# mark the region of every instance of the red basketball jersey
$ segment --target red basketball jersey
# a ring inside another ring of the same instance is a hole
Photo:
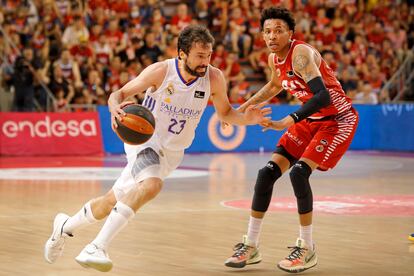
[[[288,53],[284,61],[279,61],[275,54],[274,59],[275,71],[282,84],[282,87],[294,96],[298,98],[302,103],[306,103],[309,99],[313,97],[313,93],[303,79],[294,73],[292,63],[292,54],[295,47],[301,43],[310,47],[319,55],[320,55],[313,47],[306,43],[298,40],[293,40]],[[351,99],[347,97],[340,84],[336,78],[333,71],[321,57],[321,62],[319,69],[322,76],[322,79],[331,97],[331,104],[309,117],[314,118],[320,118],[328,116],[340,114],[351,109],[352,104]]]

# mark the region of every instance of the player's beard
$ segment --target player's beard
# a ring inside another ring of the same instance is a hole
[[[208,68],[204,66],[197,66],[195,69],[191,69],[188,65],[186,60],[185,59],[184,66],[185,70],[191,75],[197,77],[204,77],[207,71],[207,70],[203,72],[198,72],[197,69],[204,68]]]

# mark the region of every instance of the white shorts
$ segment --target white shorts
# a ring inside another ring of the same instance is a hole
[[[126,153],[127,161],[128,162],[121,175],[114,184],[113,189],[116,199],[119,200],[126,194],[136,185],[146,179],[153,177],[163,180],[174,170],[178,167],[182,160],[184,155],[184,151],[173,151],[162,148],[157,138],[153,137],[147,142],[141,145],[134,146],[126,144],[123,145]]]

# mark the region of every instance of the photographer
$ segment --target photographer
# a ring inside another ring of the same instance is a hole
[[[36,72],[35,70],[40,67],[38,63],[36,63],[33,57],[33,50],[29,48],[25,48],[23,51],[23,55],[17,58],[15,63],[14,70],[11,81],[15,89],[14,107],[13,108],[14,111],[18,111],[29,112],[34,111],[34,81]]]

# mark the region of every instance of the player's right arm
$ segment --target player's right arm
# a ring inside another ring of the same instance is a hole
[[[259,104],[260,103],[265,102],[278,94],[283,91],[281,83],[275,70],[274,61],[273,63],[274,58],[274,54],[270,54],[268,57],[268,66],[270,67],[271,71],[271,80],[263,87],[253,96],[247,101],[242,105],[240,106],[238,110],[242,112],[244,112],[247,107],[251,105]]]
[[[115,120],[115,117],[122,122],[122,117],[126,115],[122,108],[126,105],[134,102],[123,102],[127,98],[135,95],[141,93],[151,87],[158,89],[162,82],[167,71],[168,65],[166,62],[157,62],[147,67],[134,79],[130,81],[126,84],[120,89],[112,93],[111,94],[108,100],[108,107],[111,114],[112,127],[115,128],[117,127]]]

